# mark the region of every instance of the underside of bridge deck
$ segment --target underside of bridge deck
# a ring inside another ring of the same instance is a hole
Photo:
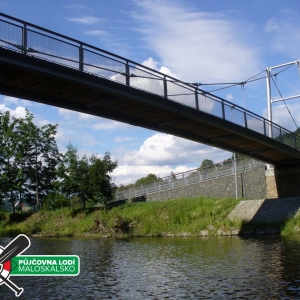
[[[184,138],[250,156],[274,165],[287,164],[292,164],[300,161],[300,152],[275,140],[256,132],[209,114],[167,99],[163,97],[134,88],[118,82],[99,77],[51,62],[8,50],[0,48],[0,93],[6,95],[34,101],[42,103],[119,121],[138,126],[178,136]]]

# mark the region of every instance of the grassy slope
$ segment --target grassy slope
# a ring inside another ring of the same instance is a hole
[[[224,199],[197,198],[193,199],[181,199],[164,202],[154,202],[130,203],[104,211],[103,210],[91,211],[73,210],[68,208],[52,211],[41,211],[32,215],[22,222],[17,222],[10,220],[8,215],[0,223],[0,236],[14,236],[19,233],[30,234],[55,235],[76,235],[119,236],[195,236],[199,235],[200,230],[210,229],[210,234],[216,233],[218,229],[228,231],[240,227],[241,223],[228,220],[227,215],[239,201],[234,199]],[[287,234],[294,231],[300,226],[300,216],[287,222],[282,230],[282,232]],[[116,223],[122,225],[125,233],[115,228]],[[96,226],[95,219],[101,222],[100,226]]]

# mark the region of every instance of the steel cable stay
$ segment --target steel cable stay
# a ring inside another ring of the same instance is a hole
[[[245,84],[243,84],[241,85],[242,99],[243,103],[245,110],[246,108],[246,104],[245,89]]]
[[[275,76],[271,76],[271,78],[280,96],[283,100],[282,100],[284,103],[294,123],[296,127],[296,131],[298,128],[298,127],[295,120],[292,115],[284,99],[283,98],[283,97],[275,81],[274,82],[274,78],[273,77]],[[277,75],[276,73],[275,77],[276,79],[276,75]]]
[[[260,80],[266,78],[266,76],[254,79],[252,78],[254,78],[261,74],[265,72],[266,71],[263,71],[251,77],[244,81],[236,83],[223,83],[226,84],[230,84],[229,86],[216,89],[208,91],[210,93],[221,90],[232,87],[242,85],[246,85],[244,84]],[[221,83],[217,83],[215,84],[201,84],[204,85],[221,85]]]
[[[295,63],[293,64],[292,64],[288,66],[282,70],[274,74],[271,75],[276,78],[276,82],[278,77],[279,78],[288,85],[292,88],[299,93],[300,93],[300,90],[295,87],[290,83],[282,77],[278,75],[281,73],[294,66],[295,64]],[[298,69],[297,67],[298,71],[299,77],[300,75],[300,68],[298,60],[297,62],[296,65],[297,63]]]
[[[291,65],[287,66],[287,67],[280,71],[273,75],[275,75],[275,76],[279,74],[293,66],[294,65]]]
[[[288,85],[296,91],[300,93],[300,90],[296,89],[293,85],[286,81],[285,79],[278,75],[278,74],[277,72],[277,76]]]

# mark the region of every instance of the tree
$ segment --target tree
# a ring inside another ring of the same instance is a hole
[[[90,183],[92,187],[93,197],[93,201],[95,202],[99,201],[105,205],[112,200],[117,187],[112,181],[111,175],[117,166],[117,161],[112,161],[111,157],[109,152],[106,152],[102,160],[94,154],[91,156],[90,161],[91,164],[89,168],[90,179]]]
[[[57,125],[46,124],[40,128],[33,123],[33,115],[27,110],[25,118],[17,118],[11,117],[9,112],[0,113],[0,198],[11,200],[13,212],[15,207],[15,199],[21,202],[24,197],[30,198],[33,193],[35,196],[35,202],[38,204],[48,192],[53,190],[52,183],[56,175],[56,166],[59,160],[60,155],[57,148],[55,137]]]
[[[211,167],[215,164],[214,163],[212,160],[206,159],[204,160],[203,160],[201,165],[200,168],[203,169]]]
[[[77,153],[77,148],[73,147],[73,146],[70,142],[67,146],[67,150],[65,154],[63,156],[62,160],[58,166],[58,170],[57,173],[60,179],[59,184],[60,191],[70,197],[78,195],[79,191],[78,180],[79,158],[78,154]]]
[[[57,130],[57,125],[48,124],[43,126],[40,128],[33,123],[33,115],[27,111],[26,113],[26,117],[20,121],[20,126],[19,130],[22,134],[21,142],[19,147],[21,155],[18,161],[23,170],[26,175],[26,181],[25,185],[27,191],[35,194],[35,202],[38,206],[48,193],[53,191],[53,187],[52,183],[56,177],[56,167],[60,160],[60,156],[56,142],[55,137]]]
[[[117,161],[113,162],[110,155],[107,151],[102,159],[93,154],[89,159],[85,156],[79,158],[76,148],[70,144],[67,147],[67,151],[63,157],[63,159],[58,168],[58,172],[60,179],[60,187],[61,191],[70,197],[77,196],[83,201],[83,206],[86,207],[86,201],[90,200],[94,203],[99,201],[106,205],[108,201],[112,200],[116,187],[112,181],[111,174],[117,166]]]
[[[132,183],[126,185],[120,184],[117,189],[120,191],[121,190],[127,189],[130,188],[134,188],[135,185]]]
[[[150,183],[158,179],[156,175],[151,173],[150,173],[145,177],[143,177],[139,179],[135,182],[135,185],[139,185],[143,184]]]
[[[17,124],[17,120],[11,117],[9,111],[4,113],[0,113],[0,192],[2,200],[6,198],[10,199],[12,206],[13,213],[15,210],[15,191],[17,187],[17,168],[16,164],[14,160],[16,153],[17,149],[16,145],[18,140],[18,136],[16,128]]]

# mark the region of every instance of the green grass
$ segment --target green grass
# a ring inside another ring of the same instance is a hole
[[[14,217],[8,214],[2,215],[0,222],[0,236],[14,236],[20,233],[31,235],[36,234],[56,236],[64,235],[73,236],[104,236],[109,237],[114,236],[118,237],[139,236],[199,236],[199,231],[208,229],[210,235],[217,234],[218,229],[227,232],[233,229],[242,228],[242,221],[232,221],[227,218],[228,213],[235,207],[240,200],[228,199],[202,198],[200,197],[191,199],[179,199],[161,202],[143,202],[129,203],[106,210],[100,209],[96,210],[90,208],[85,210],[81,209],[62,208],[57,210],[49,211],[42,210],[31,215]],[[285,222],[281,229],[282,234],[287,234],[298,231],[295,229],[300,228],[300,215]],[[100,226],[96,225],[96,220],[99,220]],[[120,225],[116,229],[116,224]]]
[[[283,228],[282,229],[281,234],[284,235],[288,235],[296,232],[300,234],[300,215],[299,213],[294,217],[287,220]]]

